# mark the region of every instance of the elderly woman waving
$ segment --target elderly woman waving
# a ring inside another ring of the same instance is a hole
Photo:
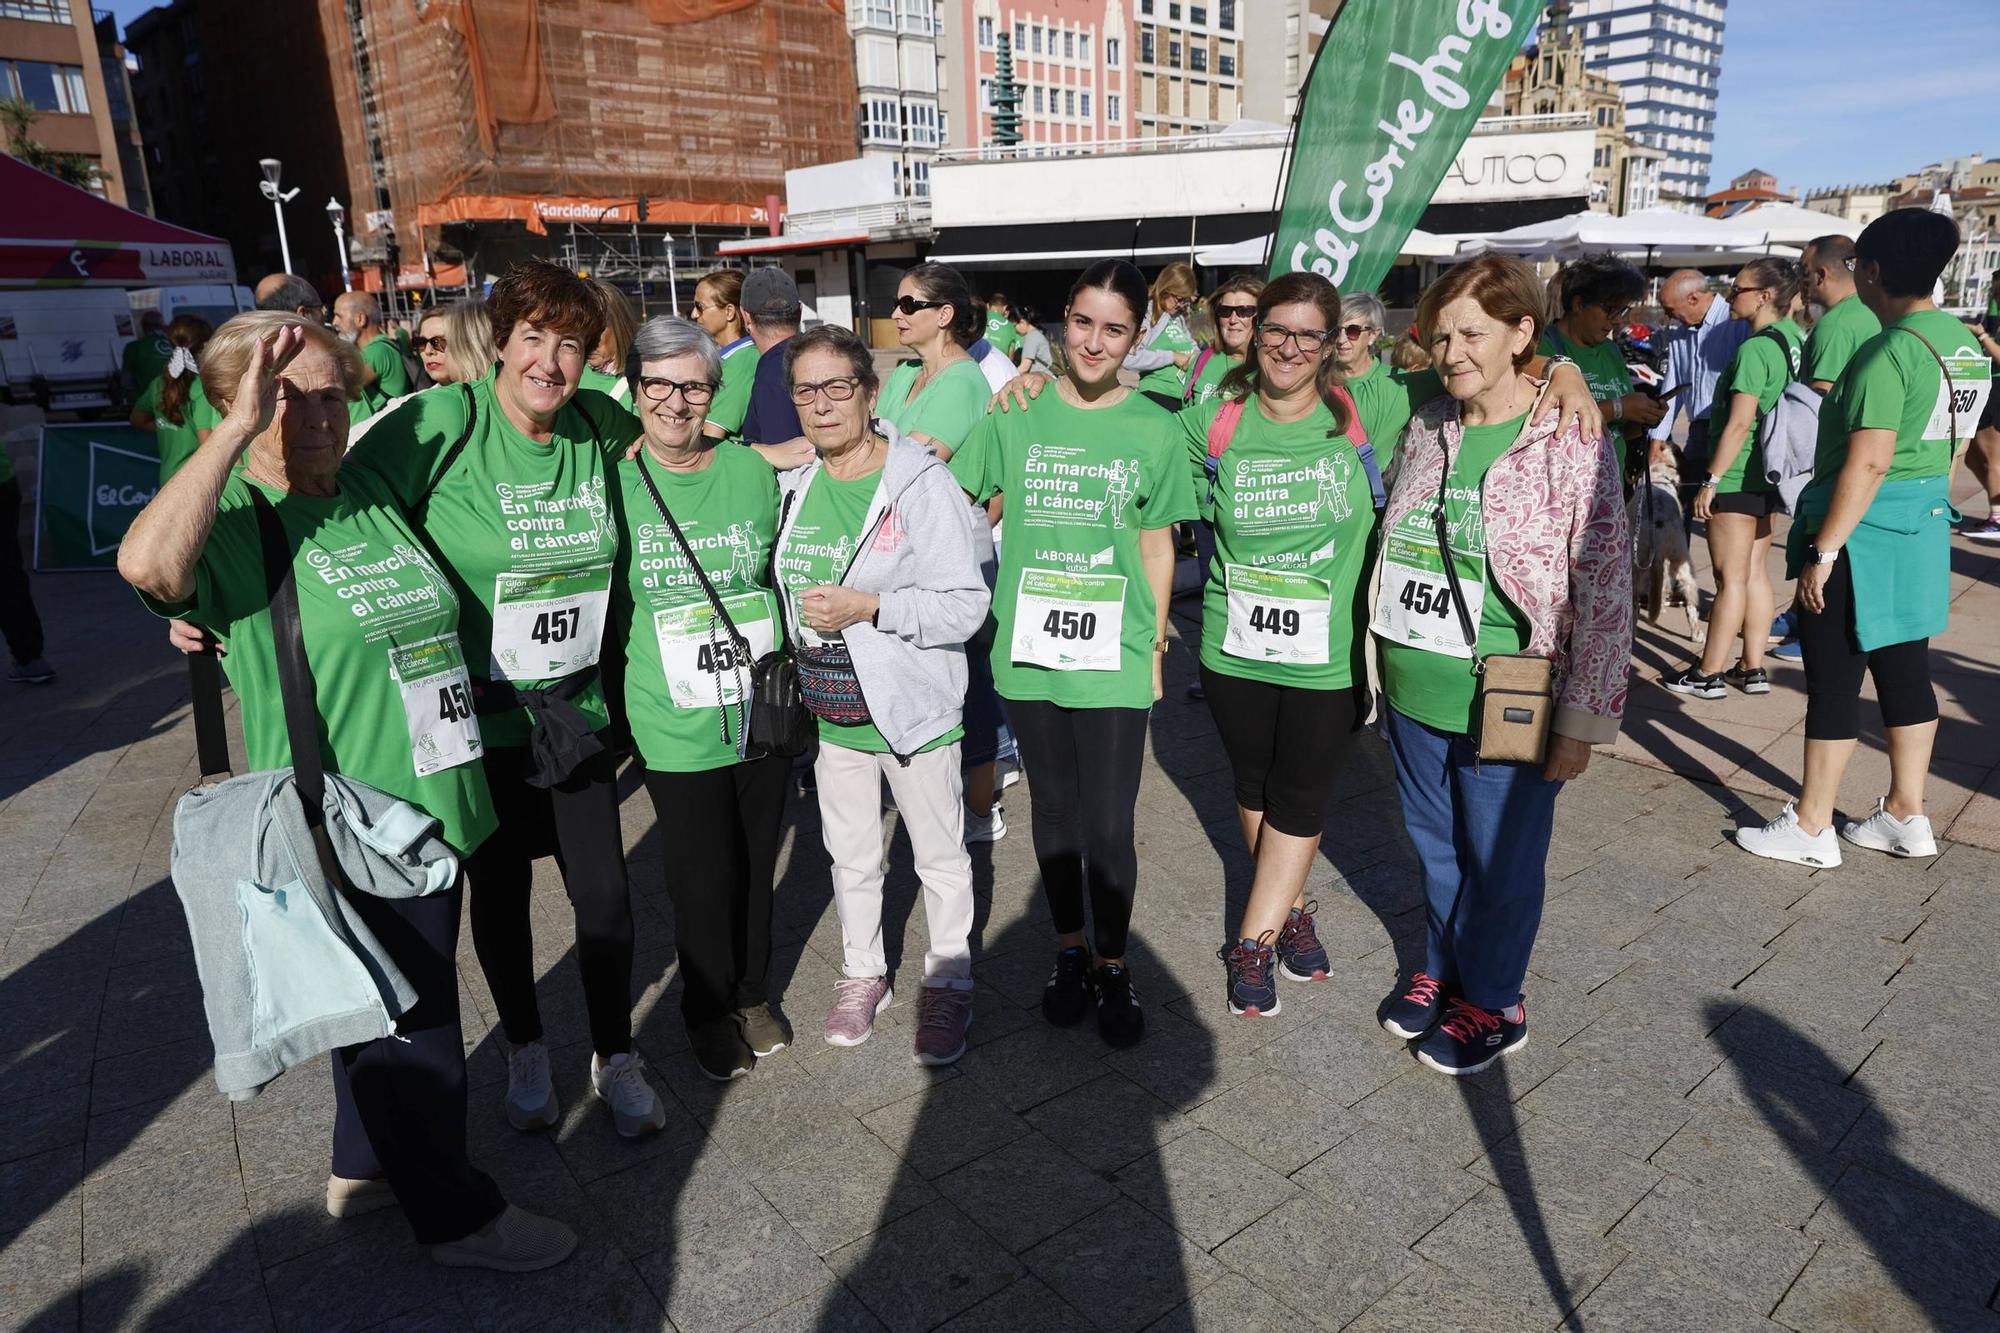
[[[273,513],[293,554],[301,636],[311,666],[323,767],[403,800],[439,821],[441,838],[463,859],[496,830],[494,805],[479,762],[482,741],[468,718],[440,716],[439,691],[409,688],[415,663],[436,679],[466,681],[458,634],[461,603],[387,490],[371,477],[341,471],[352,401],[362,392],[359,354],[325,328],[292,314],[253,311],[228,321],[207,346],[201,366],[206,395],[226,415],[135,521],[119,551],[119,569],[155,613],[197,623],[228,647],[224,665],[241,702],[248,760],[259,771],[293,764],[277,663],[261,531]],[[442,892],[407,899],[350,894],[347,899],[418,993],[416,1005],[398,1018],[396,1034],[336,1051],[333,1171],[327,1187],[327,1211],[338,1217],[400,1202],[416,1236],[441,1263],[521,1271],[560,1262],[577,1243],[567,1226],[507,1206],[492,1181],[471,1166],[466,1149],[466,1082],[454,959],[462,898],[458,883]]]
[[[1380,585],[1371,627],[1379,638],[1388,730],[1406,826],[1422,863],[1429,906],[1426,966],[1386,1002],[1381,1022],[1389,1032],[1418,1042],[1418,1059],[1445,1074],[1474,1074],[1528,1038],[1521,988],[1541,917],[1555,797],[1589,763],[1590,747],[1614,739],[1625,702],[1632,628],[1630,551],[1616,454],[1600,436],[1531,419],[1540,385],[1525,373],[1540,330],[1543,293],[1531,270],[1515,259],[1488,256],[1452,268],[1424,294],[1417,315],[1448,395],[1421,408],[1405,433],[1383,527]],[[1499,740],[1508,727],[1549,719],[1544,762],[1506,762]],[[1527,679],[1526,694],[1481,700],[1481,687],[1497,690],[1498,667]]]

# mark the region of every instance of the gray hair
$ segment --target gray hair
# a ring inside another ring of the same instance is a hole
[[[700,358],[706,379],[719,384],[722,376],[722,360],[715,343],[699,325],[679,317],[659,316],[649,319],[639,327],[632,340],[632,352],[639,362],[693,355]]]
[[[301,310],[320,310],[324,308],[324,302],[317,289],[305,280],[295,275],[286,274],[256,303],[259,310],[295,313]]]
[[[1386,329],[1386,309],[1377,295],[1371,292],[1350,293],[1341,296],[1341,312],[1344,318],[1364,322],[1380,332]]]

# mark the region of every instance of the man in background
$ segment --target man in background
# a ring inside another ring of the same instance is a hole
[[[1685,524],[1691,529],[1695,492],[1707,474],[1710,457],[1710,416],[1718,376],[1727,368],[1750,331],[1747,323],[1731,320],[1727,304],[1709,288],[1706,277],[1693,269],[1681,269],[1670,275],[1661,289],[1661,306],[1677,327],[1668,334],[1668,360],[1660,391],[1662,398],[1685,385],[1685,391],[1667,402],[1667,412],[1648,433],[1653,441],[1669,440],[1679,412],[1685,411],[1689,421],[1686,447],[1680,452],[1679,477]]]
[[[744,279],[739,305],[740,318],[759,355],[741,438],[780,470],[803,465],[814,457],[811,445],[805,439],[788,380],[785,351],[790,341],[799,331],[803,308],[794,280],[782,269],[774,266],[755,269]]]
[[[347,291],[335,299],[332,326],[344,339],[355,344],[364,366],[362,396],[350,403],[350,418],[357,422],[371,416],[393,399],[410,393],[412,389],[400,350],[383,327],[381,309],[375,297],[367,292]]]

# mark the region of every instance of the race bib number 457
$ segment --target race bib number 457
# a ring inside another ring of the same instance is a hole
[[[496,579],[491,650],[493,678],[513,681],[554,680],[597,664],[608,601],[611,567],[608,563],[590,568],[540,573],[502,573]]]

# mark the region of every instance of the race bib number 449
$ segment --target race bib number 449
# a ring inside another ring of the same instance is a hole
[[[1303,574],[1232,564],[1225,566],[1227,597],[1227,625],[1223,642],[1223,653],[1240,658],[1300,665],[1325,665],[1329,659],[1330,613],[1330,582]]]
[[[555,680],[597,664],[608,601],[611,567],[608,563],[588,568],[540,573],[503,573],[496,578],[491,649],[493,678],[511,681]]]
[[[1012,661],[1063,671],[1115,671],[1119,669],[1126,580],[1122,575],[1078,575],[1049,570],[1023,570],[1017,593],[1011,648]]]

